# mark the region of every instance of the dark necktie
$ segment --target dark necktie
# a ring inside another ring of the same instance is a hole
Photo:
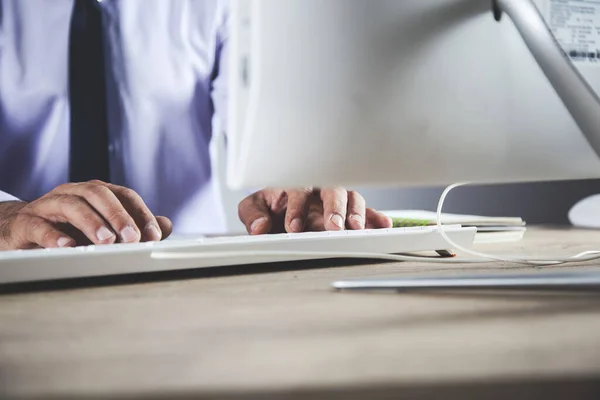
[[[69,88],[70,110],[70,141],[69,178],[71,182],[81,182],[95,179],[110,181],[109,165],[106,99],[104,52],[101,13],[100,7],[96,0],[74,0],[74,5],[70,28],[69,51]]]

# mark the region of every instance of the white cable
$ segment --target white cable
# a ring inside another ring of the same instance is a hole
[[[437,208],[436,223],[441,235],[452,248],[474,256],[491,260],[537,266],[546,265],[557,265],[575,262],[582,262],[600,259],[600,251],[586,251],[567,258],[551,258],[547,259],[543,258],[525,257],[503,257],[484,253],[465,248],[453,241],[446,233],[442,223],[442,212],[444,203],[448,193],[457,187],[467,185],[467,183],[457,183],[447,187],[440,197]]]

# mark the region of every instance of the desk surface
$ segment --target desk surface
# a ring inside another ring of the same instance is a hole
[[[550,398],[560,393],[600,399],[600,293],[552,293],[436,292],[405,294],[332,292],[329,283],[340,278],[454,274],[467,269],[472,273],[494,270],[499,273],[532,270],[505,265],[427,265],[388,263],[369,265],[335,261],[325,261],[170,273],[161,275],[98,279],[36,286],[0,287],[0,395],[63,398],[68,395],[127,396],[218,398],[385,398],[402,393],[413,399],[443,393],[445,398],[467,398],[491,389],[501,398],[521,394],[542,394]],[[568,255],[600,246],[600,232],[553,229],[532,229],[521,243],[480,247],[498,253]],[[597,269],[598,262],[588,266],[550,268],[554,270]]]

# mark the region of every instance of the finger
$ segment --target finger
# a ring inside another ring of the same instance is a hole
[[[371,208],[366,208],[366,225],[367,229],[391,228],[393,225],[392,219],[390,217],[383,214]]]
[[[305,230],[314,232],[321,231],[325,230],[324,224],[323,209],[322,203],[319,198],[317,202],[313,199],[309,208],[307,219],[305,226]]]
[[[365,228],[366,203],[364,198],[358,192],[352,191],[348,191],[347,196],[348,200],[347,213],[347,228],[354,230],[361,230]]]
[[[120,231],[123,242],[136,242],[140,240],[145,241],[159,241],[163,236],[158,223],[154,215],[149,209],[141,197],[134,190],[120,186],[109,184],[106,186],[112,191],[135,222],[134,226],[126,226]]]
[[[306,223],[310,201],[313,194],[312,188],[306,188],[304,189],[287,191],[287,195],[288,199],[284,225],[285,225],[285,230],[290,233],[303,231]]]
[[[40,217],[28,215],[24,215],[18,220],[18,225],[24,228],[24,234],[21,238],[17,248],[26,248],[35,245],[44,248],[55,248],[72,247],[76,245],[75,240],[58,229],[50,222]]]
[[[286,209],[288,201],[287,193],[285,190],[275,189],[268,189],[265,191],[261,191],[261,193],[265,193],[264,197],[266,201],[267,205],[270,205],[270,209],[273,214],[282,214]]]
[[[92,206],[84,199],[75,195],[63,194],[49,197],[37,204],[34,210],[42,217],[53,222],[68,223],[72,225],[84,234],[93,244],[107,244],[115,242],[116,236],[104,220]]]
[[[68,223],[55,223],[54,225],[61,231],[67,235],[75,240],[77,246],[88,246],[93,244],[93,242],[87,238],[85,234],[80,231],[72,225]]]
[[[172,223],[169,218],[162,216],[157,216],[156,219],[162,233],[162,237],[161,240],[163,240],[170,236],[172,232]]]
[[[326,230],[344,230],[345,225],[348,201],[348,196],[346,190],[342,188],[331,188],[321,190],[321,198],[323,202],[324,216],[324,225]]]
[[[132,216],[130,211],[128,211],[123,203],[111,189],[105,183],[93,181],[70,186],[68,191],[72,194],[75,194],[85,199],[110,225],[114,232],[118,232],[121,242],[127,243],[139,241],[139,235],[136,230],[137,223]],[[155,234],[148,240],[160,240],[160,235]]]
[[[270,232],[272,226],[269,207],[262,192],[258,192],[247,197],[238,204],[238,213],[240,220],[245,226],[248,233],[254,235],[265,234]]]

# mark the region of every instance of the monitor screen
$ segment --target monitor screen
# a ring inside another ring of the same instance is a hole
[[[571,49],[565,30],[571,29],[558,2],[547,0],[497,1],[505,13],[499,21],[490,1],[473,0],[236,0],[231,2],[231,33],[229,50],[230,88],[228,180],[230,187],[357,185],[398,186],[432,186],[460,181],[481,182],[508,182],[595,178],[600,176],[600,160],[594,146],[595,118],[600,118],[595,92],[600,88],[600,64]]]

